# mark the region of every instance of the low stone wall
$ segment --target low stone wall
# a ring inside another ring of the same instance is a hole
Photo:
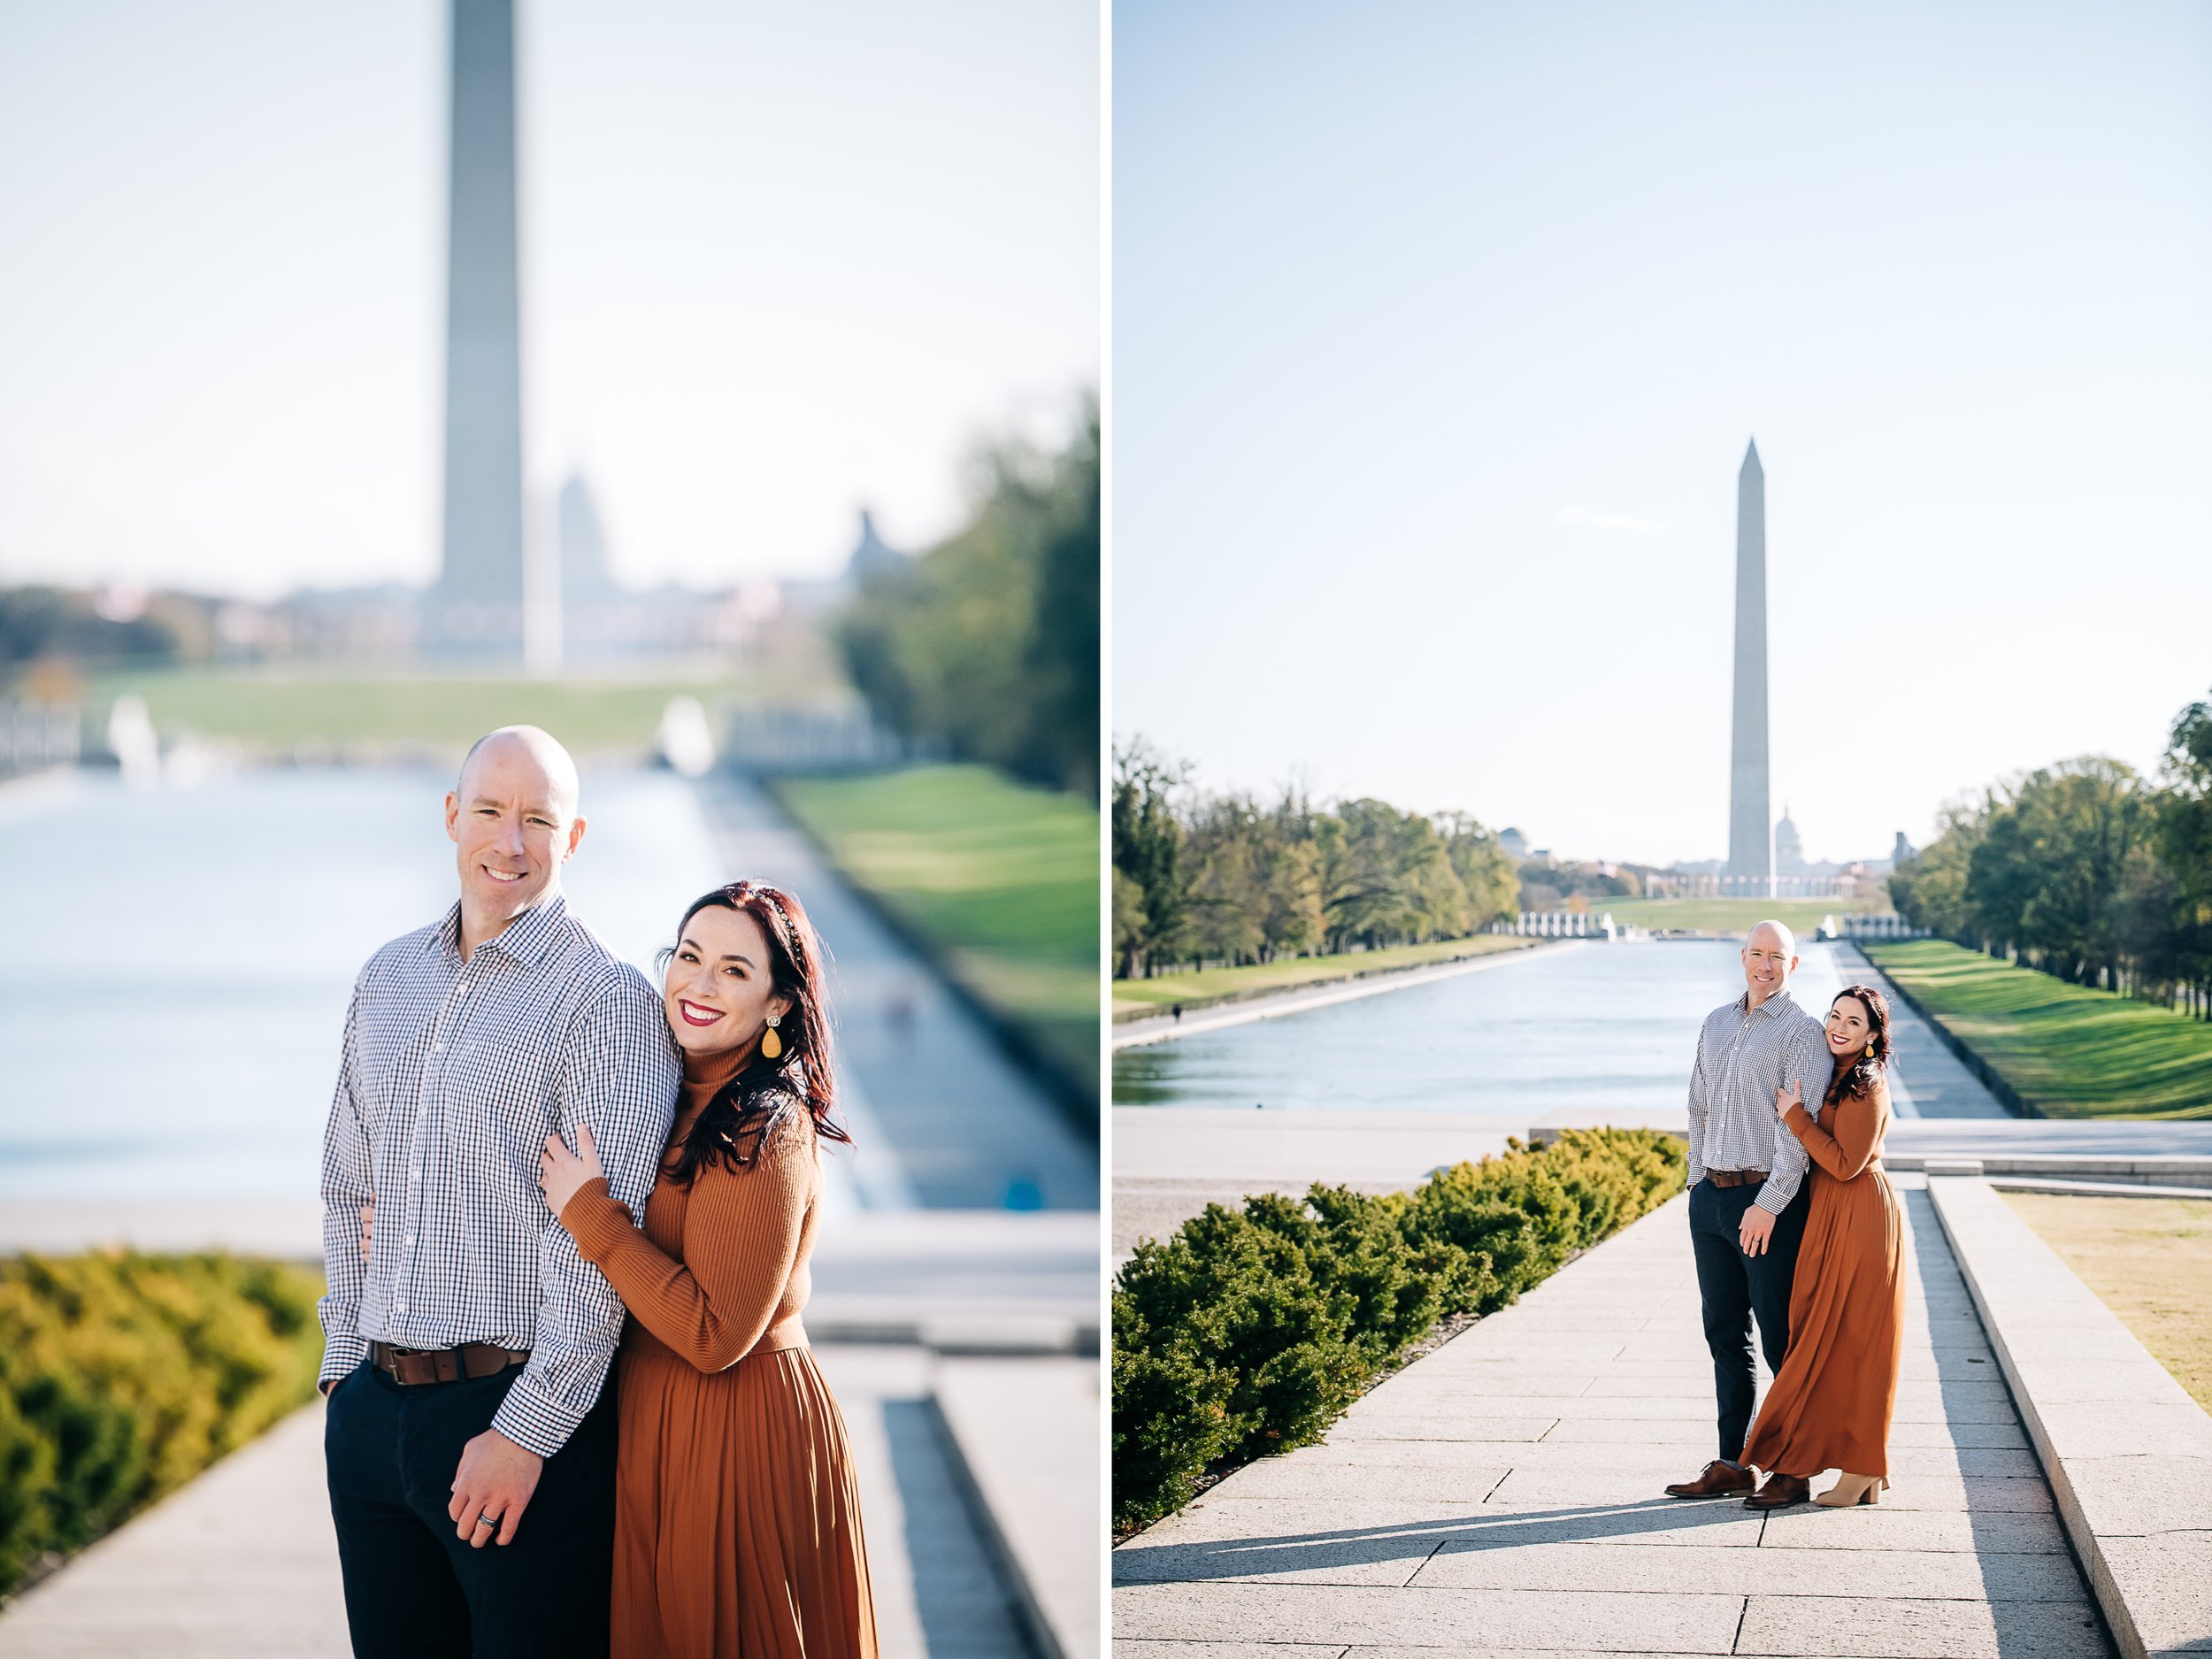
[[[1929,1192],[2055,1496],[2061,1518],[2124,1659],[2212,1651],[2212,1417],[2207,1414],[2124,1325],[1983,1179],[1932,1174]]]

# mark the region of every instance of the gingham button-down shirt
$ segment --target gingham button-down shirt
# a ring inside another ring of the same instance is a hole
[[[1802,1098],[1816,1110],[1833,1069],[1822,1022],[1798,1005],[1786,989],[1771,996],[1755,1010],[1747,1009],[1747,995],[1713,1010],[1701,1027],[1688,1099],[1689,1154],[1688,1183],[1694,1187],[1711,1170],[1766,1170],[1770,1174],[1753,1202],[1777,1215],[1795,1197],[1809,1161],[1802,1144],[1776,1112],[1776,1095],[1781,1086],[1802,1080]]]
[[[380,949],[357,979],[321,1162],[326,1294],[319,1310],[327,1344],[320,1377],[341,1378],[360,1364],[371,1339],[419,1349],[484,1341],[532,1353],[492,1421],[494,1428],[541,1456],[557,1453],[598,1397],[624,1317],[617,1294],[550,1214],[537,1184],[545,1137],[557,1132],[573,1149],[578,1123],[589,1123],[613,1195],[641,1216],[670,1129],[681,1071],[656,991],[572,917],[557,890],[463,960],[457,947],[459,911]],[[371,1260],[360,1257],[360,1205],[377,1202]]]

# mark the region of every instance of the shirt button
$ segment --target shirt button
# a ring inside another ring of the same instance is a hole
[[[407,1303],[403,1301],[399,1301],[395,1304],[396,1311],[403,1314],[407,1311]]]
[[[411,1248],[415,1242],[415,1234],[410,1232],[405,1237],[404,1243]]]
[[[432,1048],[432,1052],[442,1052],[445,1045],[441,1041],[433,1043]]]
[[[419,1181],[419,1169],[411,1170],[411,1181]]]

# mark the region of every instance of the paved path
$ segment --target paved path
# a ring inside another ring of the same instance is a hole
[[[0,1659],[231,1659],[234,1655],[338,1656],[348,1653],[334,1540],[322,1479],[320,1404],[305,1409],[92,1548],[0,1616]],[[824,1345],[816,1353],[844,1412],[855,1449],[882,1649],[887,1659],[950,1655],[979,1659],[1029,1659],[1031,1652],[986,1539],[973,1524],[930,1401],[929,1356],[920,1348]]]
[[[2052,1501],[1927,1197],[1916,1182],[1907,1194],[1913,1273],[1903,1374],[1893,1440],[1893,1486],[1879,1507],[1755,1515],[1733,1503],[1678,1503],[1657,1494],[1665,1482],[1691,1475],[1712,1452],[1713,1398],[1680,1198],[1368,1394],[1321,1444],[1251,1465],[1114,1554],[1117,1659],[1324,1659],[1433,1651],[1920,1656],[1985,1655],[2091,1659],[2112,1649],[2054,1516]]]

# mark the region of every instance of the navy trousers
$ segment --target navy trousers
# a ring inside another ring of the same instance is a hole
[[[1809,1204],[1809,1179],[1778,1217],[1767,1250],[1755,1256],[1744,1255],[1738,1234],[1742,1217],[1761,1189],[1751,1185],[1722,1188],[1705,1179],[1690,1192],[1689,1220],[1702,1306],[1703,1328],[1714,1364],[1717,1409],[1718,1456],[1732,1461],[1740,1458],[1753,1415],[1757,1378],[1751,1334],[1755,1316],[1760,1344],[1770,1371],[1778,1373],[1787,1349],[1789,1308],[1797,1259]]]
[[[476,1379],[404,1387],[365,1362],[331,1391],[326,1421],[326,1464],[353,1652],[361,1659],[607,1659],[610,1640],[616,1435],[611,1386],[560,1452],[545,1461],[541,1479],[511,1543],[474,1548],[460,1540],[446,1510],[464,1445],[487,1428],[519,1370]]]

